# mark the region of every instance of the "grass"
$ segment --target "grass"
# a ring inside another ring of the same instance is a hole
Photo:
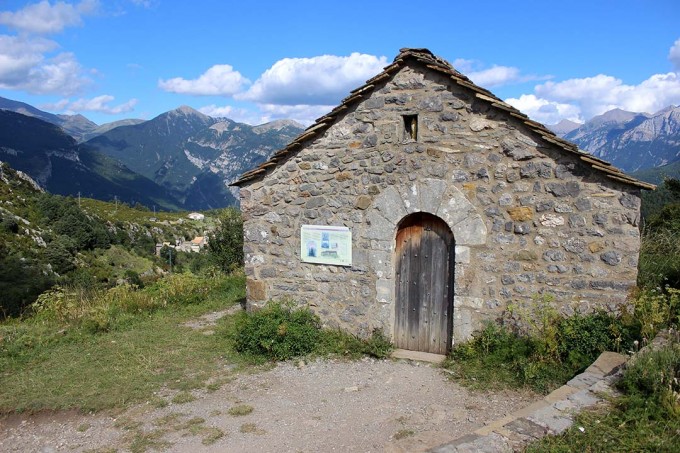
[[[248,415],[253,412],[254,408],[252,406],[248,405],[239,405],[231,407],[228,411],[228,414],[234,416],[243,416]]]
[[[133,403],[149,401],[157,407],[161,399],[153,393],[164,387],[186,391],[204,386],[209,379],[223,372],[225,361],[242,363],[238,355],[229,353],[229,339],[222,335],[204,335],[200,332],[180,325],[190,319],[237,303],[243,296],[243,279],[239,277],[222,277],[209,291],[202,294],[200,299],[184,305],[177,299],[173,305],[135,313],[117,312],[107,331],[93,333],[81,319],[65,320],[37,317],[31,320],[6,322],[0,325],[0,413],[35,411],[46,409],[80,409],[84,411],[94,411],[115,407],[125,407]],[[179,296],[166,289],[163,295],[167,300]]]

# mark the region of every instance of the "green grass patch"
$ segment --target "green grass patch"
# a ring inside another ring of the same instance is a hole
[[[172,402],[175,404],[183,404],[191,402],[196,400],[196,397],[191,394],[191,393],[184,391],[182,391],[176,395],[172,398]]]
[[[75,408],[87,411],[126,406],[133,403],[160,400],[154,393],[164,386],[184,390],[204,386],[207,380],[224,372],[225,359],[232,363],[243,363],[237,354],[230,353],[230,341],[223,335],[205,335],[181,324],[200,315],[236,304],[244,295],[243,277],[223,277],[185,281],[175,277],[177,281],[169,280],[155,287],[134,292],[157,297],[158,302],[150,307],[134,299],[120,298],[106,304],[93,302],[84,308],[67,299],[56,303],[49,301],[41,313],[23,321],[11,320],[0,324],[0,413]],[[184,299],[181,295],[183,289],[190,292]],[[92,324],[105,327],[92,329]]]
[[[243,416],[248,415],[254,411],[253,407],[249,405],[238,405],[232,407],[228,410],[228,414],[234,416]]]

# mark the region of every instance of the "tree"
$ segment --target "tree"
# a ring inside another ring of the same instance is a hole
[[[214,263],[224,271],[229,272],[243,265],[244,261],[243,246],[243,221],[240,212],[235,208],[228,208],[223,210],[219,217],[219,226],[209,235],[208,250]]]

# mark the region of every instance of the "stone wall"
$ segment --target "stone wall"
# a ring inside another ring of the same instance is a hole
[[[351,108],[318,138],[262,178],[241,188],[241,207],[243,211],[248,302],[252,306],[283,297],[311,306],[329,326],[339,326],[365,336],[375,327],[392,334],[394,315],[394,247],[398,222],[408,213],[423,211],[439,216],[450,226],[455,241],[454,341],[465,340],[486,319],[498,318],[510,303],[528,301],[545,292],[555,295],[555,303],[564,314],[601,306],[612,310],[626,299],[630,287],[635,284],[639,246],[639,188],[608,179],[604,174],[581,163],[576,156],[541,139],[518,120],[437,73],[406,65],[362,102]],[[300,227],[304,224],[349,226],[353,235],[353,266],[345,267],[308,264],[300,262]],[[405,129],[404,115],[417,115],[417,140],[412,139]]]

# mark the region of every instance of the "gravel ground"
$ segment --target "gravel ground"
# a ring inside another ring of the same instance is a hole
[[[469,433],[489,422],[536,401],[540,396],[524,392],[472,392],[447,379],[446,373],[435,367],[419,362],[364,359],[356,362],[321,360],[310,363],[285,363],[260,373],[236,375],[235,379],[214,392],[194,391],[195,400],[181,404],[173,403],[161,409],[142,404],[120,413],[81,414],[74,412],[44,413],[31,416],[15,415],[0,421],[0,452],[106,451],[153,450],[176,452],[197,451],[234,452],[411,452],[424,450]],[[171,397],[172,393],[166,392],[160,396]]]

